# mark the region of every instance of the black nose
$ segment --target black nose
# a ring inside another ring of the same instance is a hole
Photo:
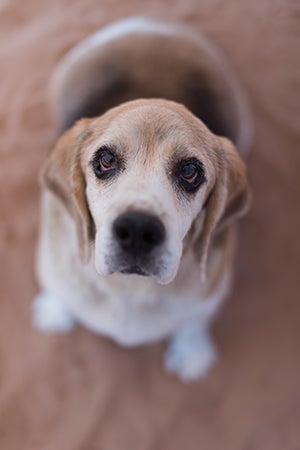
[[[113,232],[116,239],[122,249],[137,256],[146,253],[148,253],[164,241],[165,234],[165,230],[164,226],[160,220],[154,216],[137,211],[132,211],[123,214],[116,219],[113,225]]]

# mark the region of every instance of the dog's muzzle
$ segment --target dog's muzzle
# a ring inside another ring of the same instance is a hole
[[[120,272],[128,274],[151,275],[158,271],[155,254],[157,249],[162,245],[165,239],[165,228],[160,219],[152,215],[137,211],[131,211],[123,214],[116,219],[113,224],[113,236],[118,248],[118,261],[114,264],[118,266]]]

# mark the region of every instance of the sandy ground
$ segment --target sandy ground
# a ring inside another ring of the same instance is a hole
[[[300,357],[300,272],[299,234],[300,230],[299,72],[299,9],[296,1],[185,0],[152,0],[55,0],[47,2],[39,0],[0,0],[0,197],[1,213],[0,234],[0,450],[300,450]],[[53,67],[64,52],[90,32],[116,19],[134,14],[149,14],[157,17],[180,20],[206,32],[225,52],[248,91],[255,119],[256,136],[249,162],[249,172],[254,194],[254,202],[250,215],[242,222],[237,263],[237,274],[234,289],[213,330],[221,352],[220,363],[205,380],[186,386],[164,373],[161,364],[164,344],[133,350],[120,349],[111,342],[82,329],[64,337],[40,335],[32,329],[30,322],[30,303],[38,289],[34,274],[34,254],[38,228],[39,189],[37,179],[39,169],[54,141],[55,132],[48,109],[46,87]]]

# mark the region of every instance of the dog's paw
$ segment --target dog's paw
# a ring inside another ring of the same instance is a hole
[[[217,360],[217,351],[210,337],[206,334],[192,338],[192,336],[183,335],[179,333],[172,338],[165,355],[164,364],[166,371],[170,373],[175,374],[184,382],[191,382],[204,377],[215,364]]]
[[[75,326],[75,322],[72,316],[62,302],[60,301],[50,294],[46,292],[42,292],[35,297],[32,307],[32,321],[34,326],[40,331],[47,333],[67,333],[71,331]]]

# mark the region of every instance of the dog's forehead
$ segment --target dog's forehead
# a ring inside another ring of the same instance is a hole
[[[95,123],[94,130],[94,135],[98,141],[96,129],[101,128],[99,135],[99,143],[104,143],[120,149],[130,156],[136,157],[140,155],[148,161],[155,159],[161,155],[167,156],[178,149],[187,150],[191,149],[200,151],[205,147],[213,146],[213,136],[205,126],[188,111],[180,105],[174,104],[171,102],[159,100],[149,100],[140,102],[132,102],[126,107],[122,107],[106,117],[106,125],[103,131],[101,117],[99,123]]]

